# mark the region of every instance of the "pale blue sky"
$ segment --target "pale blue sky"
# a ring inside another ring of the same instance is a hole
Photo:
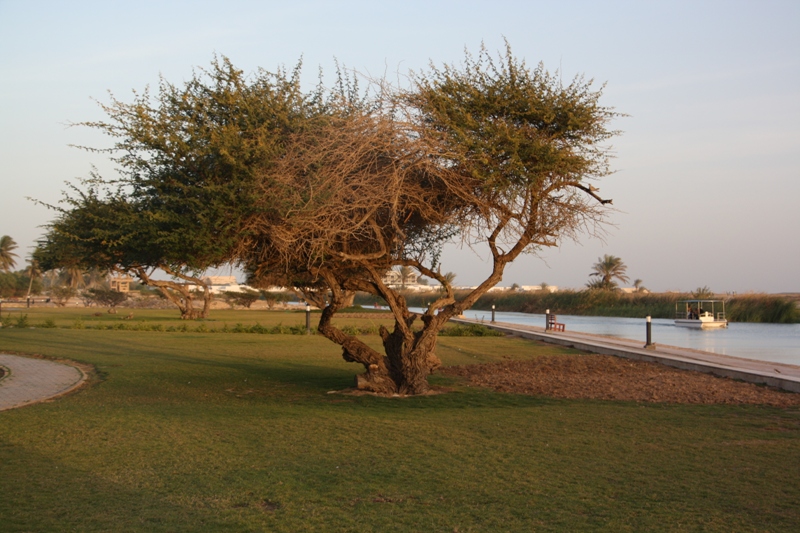
[[[214,53],[226,55],[244,71],[294,64],[302,54],[310,81],[320,65],[330,74],[334,58],[357,70],[377,76],[425,68],[428,63],[459,62],[466,47],[475,52],[483,41],[490,50],[500,50],[506,37],[519,57],[561,72],[566,80],[579,73],[607,84],[603,102],[630,116],[614,124],[625,133],[614,141],[616,173],[598,184],[617,209],[604,242],[588,237],[519,261],[507,271],[503,284],[547,284],[579,288],[587,282],[591,264],[605,253],[622,257],[632,278],[640,278],[652,290],[690,290],[705,284],[717,291],[800,291],[800,103],[800,1],[587,2],[481,1],[330,2],[212,1],[0,1],[0,234],[10,234],[20,245],[20,255],[27,255],[52,213],[24,199],[29,196],[54,203],[67,180],[87,175],[94,164],[106,175],[114,171],[101,156],[68,147],[72,144],[104,145],[107,141],[94,132],[65,126],[70,122],[103,118],[92,98],[105,101],[109,90],[124,100],[133,90],[157,83],[159,73],[175,83],[186,79],[194,66],[207,66]],[[459,284],[476,284],[489,267],[471,252],[448,249],[442,269],[457,272]]]

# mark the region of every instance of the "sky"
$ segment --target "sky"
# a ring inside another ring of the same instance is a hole
[[[503,51],[507,39],[515,55],[533,67],[540,62],[567,81],[581,74],[604,86],[601,102],[626,115],[610,125],[622,133],[613,139],[613,174],[596,183],[604,197],[615,200],[603,239],[588,235],[521,258],[508,268],[501,286],[546,284],[579,289],[588,283],[592,265],[605,254],[621,257],[631,278],[653,291],[689,291],[705,285],[717,292],[800,292],[800,2],[794,1],[510,1],[321,1],[75,1],[0,0],[0,235],[10,235],[19,245],[20,269],[54,212],[28,199],[56,204],[67,186],[95,169],[109,177],[115,170],[105,157],[72,146],[108,147],[109,140],[93,130],[69,124],[105,118],[97,102],[109,102],[109,94],[129,102],[133,91],[156,86],[160,76],[178,85],[189,78],[194,68],[207,66],[215,55],[225,55],[244,72],[295,65],[301,57],[311,86],[320,67],[332,77],[336,60],[363,74],[401,79],[409,70],[425,70],[429,64],[459,64],[466,49],[477,53],[482,43],[491,51]],[[457,273],[457,285],[477,285],[490,272],[487,249],[446,248],[441,270]]]

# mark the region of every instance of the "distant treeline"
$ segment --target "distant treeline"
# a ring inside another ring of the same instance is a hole
[[[643,317],[649,315],[655,318],[674,318],[676,301],[692,298],[691,294],[667,293],[624,293],[617,291],[587,290],[581,291],[557,291],[518,292],[510,291],[493,291],[480,298],[473,309],[489,311],[494,304],[497,311],[542,314],[548,309],[555,314],[618,317]],[[732,322],[781,323],[800,323],[800,314],[795,300],[782,295],[748,294],[716,299],[724,299],[727,319]],[[434,299],[434,294],[405,291],[404,295],[411,307],[425,307]],[[356,296],[355,303],[366,306],[375,304],[375,298],[365,294]]]
[[[32,295],[37,295],[41,293],[42,288],[42,284],[40,280],[34,279],[32,285],[29,276],[22,271],[8,273],[0,272],[0,298],[18,298],[25,297],[30,289]]]

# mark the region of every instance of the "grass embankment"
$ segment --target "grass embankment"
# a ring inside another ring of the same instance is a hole
[[[94,308],[33,308],[5,312],[0,315],[0,327],[17,328],[134,331],[196,333],[234,333],[300,335],[315,333],[320,311],[316,310],[311,313],[309,328],[305,322],[305,311],[284,311],[214,310],[210,318],[193,321],[180,320],[175,311],[165,310],[137,310],[135,316],[122,309],[117,315],[99,312]],[[380,325],[392,327],[392,319],[385,311],[379,312],[350,307],[350,312],[357,312],[358,317],[344,315],[334,318],[334,324],[349,335],[378,335]],[[449,325],[440,332],[440,336],[503,336],[503,334],[480,324]]]
[[[655,318],[675,318],[675,301],[692,298],[691,294],[664,293],[628,294],[617,291],[589,291],[527,292],[505,291],[495,291],[482,296],[472,308],[479,310],[490,310],[493,304],[498,311],[532,313],[543,313],[548,309],[557,314],[618,317],[643,317],[649,315]],[[748,294],[724,298],[726,302],[726,313],[728,320],[733,322],[800,323],[800,313],[797,302],[784,295]],[[432,301],[431,294],[409,292],[404,293],[409,305],[420,307]],[[373,304],[374,300],[364,296],[355,300],[363,305]]]
[[[327,393],[349,387],[359,367],[342,361],[339,348],[318,336],[43,328],[0,329],[0,350],[33,353],[88,362],[98,369],[92,385],[56,401],[0,413],[0,521],[3,531],[287,531],[675,531],[796,531],[800,523],[800,411],[764,407],[694,406],[538,398],[467,388],[458,379],[435,375],[431,382],[452,389],[451,393],[403,400]],[[446,366],[576,352],[512,338],[441,337],[437,351]],[[215,323],[301,323],[281,313],[249,313],[214,311]],[[75,321],[72,311],[53,314],[53,320]],[[143,314],[142,320],[164,321],[165,316]],[[378,336],[364,337],[377,346]]]

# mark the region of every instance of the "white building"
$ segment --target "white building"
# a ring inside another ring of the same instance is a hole
[[[245,290],[254,290],[245,285],[240,285],[236,280],[235,276],[208,276],[203,278],[203,282],[209,287],[212,294],[221,294],[225,292],[242,292]]]

